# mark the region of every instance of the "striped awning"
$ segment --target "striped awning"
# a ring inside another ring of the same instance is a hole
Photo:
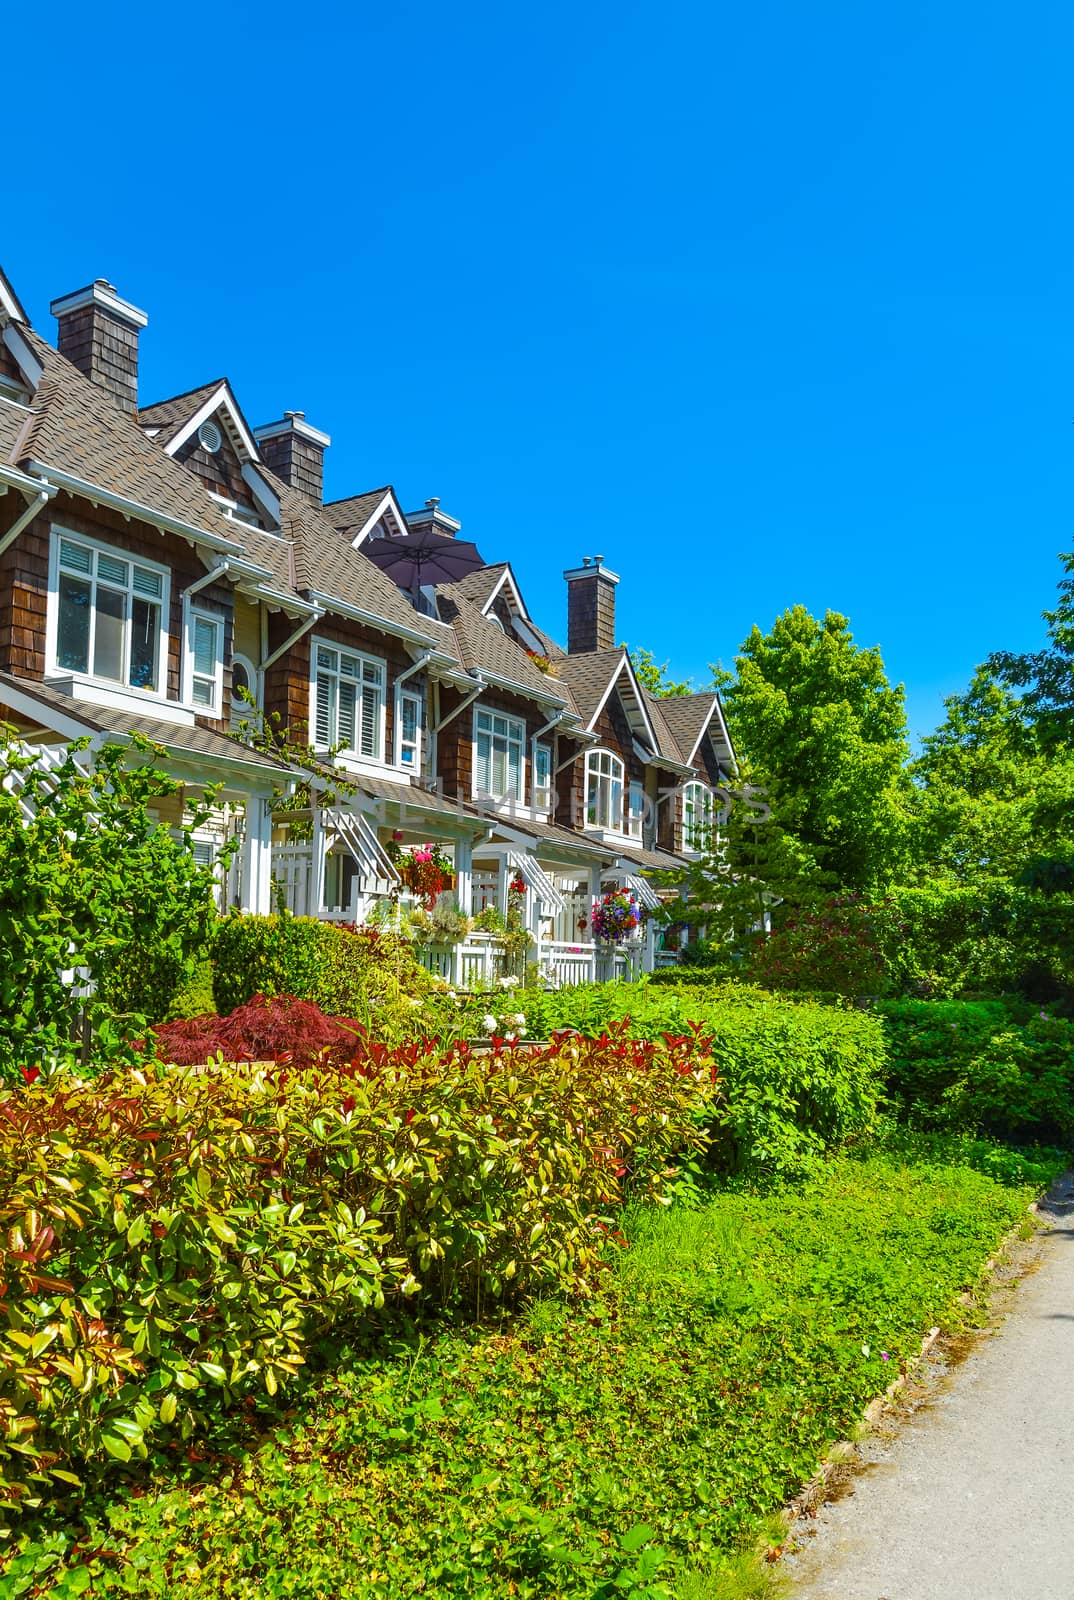
[[[528,886],[541,902],[547,912],[560,912],[566,910],[566,902],[547,873],[532,856],[511,852],[507,852],[507,863],[513,871],[521,875]]]

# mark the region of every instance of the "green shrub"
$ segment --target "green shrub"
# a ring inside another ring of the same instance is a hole
[[[194,1018],[212,1013],[216,1006],[213,982],[213,969],[211,959],[206,959],[195,967],[193,973],[177,988],[164,1012],[155,1014],[154,1020],[174,1021]]]
[[[882,1002],[877,1008],[887,1039],[889,1092],[900,1115],[920,1127],[980,1131],[1017,1142],[1054,1141],[1074,1145],[1074,1023],[1022,1003],[938,1001]]]
[[[675,1158],[701,1146],[695,1111],[713,1092],[712,1061],[695,1041],[653,1047],[622,1039],[484,1056],[367,1044],[351,1063],[259,1071],[251,1066],[131,1070],[86,1084],[60,1078],[0,1091],[0,1260],[7,1323],[0,1337],[0,1504],[34,1504],[51,1477],[65,1481],[73,1460],[144,1457],[150,1437],[173,1430],[190,1439],[227,1400],[275,1391],[293,1376],[314,1336],[419,1293],[433,1302],[562,1289],[588,1294],[600,1267],[603,1233],[623,1192],[660,1197],[675,1179]]]
[[[259,993],[266,995],[289,994],[315,1003],[327,1014],[361,1018],[369,1016],[370,1007],[398,1005],[405,996],[423,996],[436,988],[430,975],[416,962],[408,944],[392,932],[371,928],[354,929],[304,917],[232,915],[218,924],[213,951],[216,1010],[224,1015]]]
[[[808,1170],[820,1153],[867,1132],[875,1119],[884,1065],[883,1033],[875,1017],[861,1011],[781,998],[744,984],[682,985],[641,983],[580,986],[551,993],[517,991],[513,1002],[526,1016],[529,1035],[541,1037],[566,1027],[594,1037],[624,1018],[634,1038],[657,1038],[664,1034],[685,1035],[695,1026],[711,1037],[724,1097],[715,1116],[713,1158],[723,1169],[792,1174]]]
[[[23,1067],[76,1062],[81,1056],[84,1029],[90,1033],[96,1065],[136,1058],[130,1041],[144,1036],[147,1022],[163,1013],[182,975],[202,956],[215,919],[213,870],[195,864],[188,830],[177,838],[154,819],[150,810],[181,787],[154,764],[155,746],[136,734],[129,747],[105,746],[91,756],[76,742],[63,753],[47,755],[17,745],[0,724],[0,1076],[12,1077]],[[212,808],[189,793],[191,828],[207,820]]]

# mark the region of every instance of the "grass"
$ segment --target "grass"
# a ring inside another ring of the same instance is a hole
[[[750,1552],[776,1535],[770,1519],[918,1348],[923,1328],[958,1315],[956,1300],[1012,1225],[1049,1170],[1020,1167],[997,1176],[976,1169],[973,1149],[901,1138],[898,1148],[833,1159],[810,1183],[765,1195],[721,1191],[696,1209],[633,1213],[624,1221],[629,1246],[616,1252],[600,1296],[584,1304],[545,1299],[497,1326],[449,1327],[380,1342],[374,1352],[334,1351],[334,1365],[266,1439],[222,1442],[218,1456],[125,1488],[116,1486],[65,1519],[57,1513],[19,1539],[23,1549],[0,1579],[0,1594],[54,1600],[84,1592],[162,1600],[394,1600],[419,1595],[487,1600],[594,1600],[598,1597],[759,1600],[773,1592],[774,1578]]]

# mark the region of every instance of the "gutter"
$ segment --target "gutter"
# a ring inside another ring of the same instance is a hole
[[[408,628],[382,616],[311,588],[308,592],[311,601],[328,611],[365,623],[381,632],[385,632],[417,644],[434,654],[437,658],[454,665],[450,657],[436,650],[430,636]]]
[[[189,541],[241,559],[245,548],[239,543],[168,515],[55,467],[31,460],[28,465],[36,480],[35,487],[40,488],[42,483],[54,486],[53,491],[65,489],[96,504],[103,504],[129,518],[133,517],[166,531],[172,532]],[[244,561],[243,568],[250,574],[270,579],[272,574],[266,569]]]
[[[0,467],[0,480],[32,496],[28,504],[12,525],[0,538],[0,554],[4,553],[54,496],[58,491],[48,485],[42,485],[38,480],[26,478],[15,470]]]

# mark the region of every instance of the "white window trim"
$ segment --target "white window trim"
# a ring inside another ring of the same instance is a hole
[[[525,804],[528,761],[526,755],[526,737],[527,733],[525,720],[507,712],[488,707],[475,706],[472,724],[472,795],[491,802],[495,808],[504,809],[510,814]],[[519,773],[516,793],[506,793],[502,796],[493,796],[481,789],[477,781],[478,761],[477,756],[478,722],[481,715],[501,718],[519,730],[517,741],[512,737],[511,742],[516,742],[520,745]]]
[[[419,689],[397,685],[395,696],[395,717],[394,764],[406,773],[421,776],[423,755],[423,735],[424,697]],[[403,763],[403,704],[406,699],[414,700],[418,709],[415,745],[415,760],[409,764]]]
[[[324,648],[379,669],[381,678],[378,736],[379,756],[367,756],[356,750],[340,749],[335,757],[336,764],[349,771],[382,771],[390,764],[386,757],[387,664],[385,659],[321,636],[311,635],[309,682],[309,732],[311,748],[324,751],[328,746],[317,743],[316,723],[317,713],[317,649]]]
[[[683,787],[682,850],[684,855],[692,857],[704,854],[706,848],[711,849],[717,840],[717,813],[716,798],[711,787],[700,779],[691,779]],[[687,805],[691,789],[698,791],[702,798],[702,807],[704,811],[706,804],[709,812],[709,823],[710,837],[706,845],[700,846],[690,842],[687,818]]]
[[[225,720],[230,712],[230,705],[225,709],[223,702],[224,652],[225,638],[225,618],[223,614],[198,605],[184,596],[183,607],[183,700],[196,714]],[[218,644],[213,671],[214,699],[211,707],[193,700],[194,659],[194,626],[197,618],[209,622],[216,628]]]
[[[621,813],[616,827],[613,823],[589,822],[590,763],[594,758],[609,757],[618,765],[621,803],[626,799],[628,784],[626,764],[617,752],[607,747],[597,747],[586,752],[583,770],[584,775],[582,800],[583,814],[583,827],[586,832],[599,836],[625,840],[629,838],[625,830],[625,814]],[[610,782],[616,781],[611,775],[597,774],[598,780],[605,777]]]
[[[252,659],[242,651],[233,651],[231,657],[232,669],[237,664],[245,668],[249,680],[250,690],[256,706],[260,706],[260,691],[259,676],[256,665]],[[235,709],[240,709],[248,713],[253,709],[247,701],[239,699],[233,684],[230,695],[231,706]]]
[[[624,814],[625,818],[625,825],[628,837],[637,842],[642,842],[644,833],[645,801],[645,791],[644,784],[638,780],[628,780],[625,787],[626,810]],[[640,798],[640,806],[637,813],[637,825],[636,830],[631,826],[634,810],[631,802],[636,793]]]
[[[553,753],[551,744],[541,741],[536,741],[532,743],[531,768],[531,800],[534,811],[539,815],[550,816],[554,808],[555,780],[555,773],[553,769]],[[548,783],[543,800],[537,784],[537,763],[536,756],[538,751],[546,753],[548,761]]]
[[[171,708],[172,715],[165,715],[164,720],[187,720],[185,715],[177,716],[175,702],[170,702],[166,693],[170,631],[171,573],[168,566],[53,522],[50,536],[48,589],[46,611],[46,679],[70,692],[73,696],[122,707],[144,707],[146,703]],[[156,669],[157,689],[143,689],[61,666],[57,662],[59,608],[60,544],[62,539],[158,573],[162,576],[161,620]]]

